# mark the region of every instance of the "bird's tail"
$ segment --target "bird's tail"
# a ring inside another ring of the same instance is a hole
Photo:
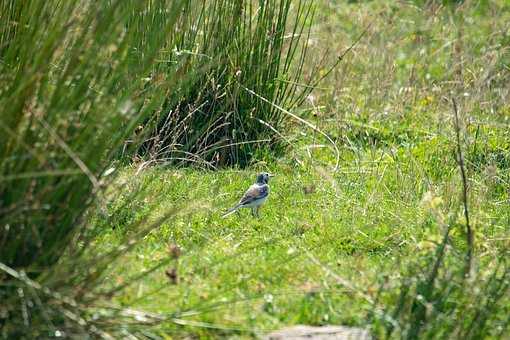
[[[223,218],[225,218],[236,212],[241,206],[240,204],[237,205],[229,209],[222,217]]]

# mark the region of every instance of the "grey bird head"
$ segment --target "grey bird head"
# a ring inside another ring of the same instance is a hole
[[[269,178],[275,176],[266,172],[263,172],[257,175],[256,183],[261,184],[266,184],[269,182]]]

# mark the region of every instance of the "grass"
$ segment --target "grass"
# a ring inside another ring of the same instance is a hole
[[[480,328],[480,333],[467,332],[464,319],[481,320],[473,299],[478,291],[452,289],[450,282],[463,288],[463,279],[456,280],[466,246],[462,205],[462,184],[455,156],[457,147],[451,103],[445,97],[454,96],[461,104],[461,146],[465,157],[468,182],[468,205],[475,236],[475,276],[471,286],[488,293],[496,288],[485,284],[493,274],[508,282],[492,272],[508,247],[508,172],[509,150],[507,88],[500,86],[507,77],[508,49],[498,44],[506,39],[504,2],[456,7],[433,5],[394,4],[384,1],[354,4],[318,4],[317,23],[312,29],[310,53],[318,55],[338,48],[338,55],[370,25],[367,33],[320,87],[314,91],[301,115],[333,138],[340,149],[340,170],[332,172],[336,156],[326,139],[296,122],[284,133],[293,146],[285,157],[263,156],[248,169],[211,171],[157,167],[138,172],[136,164],[123,170],[116,183],[123,191],[106,209],[111,218],[97,242],[105,248],[123,244],[132,232],[131,223],[145,218],[154,219],[172,207],[188,207],[180,216],[151,233],[108,279],[122,282],[150,267],[154,260],[166,260],[165,265],[131,285],[114,300],[146,310],[168,313],[168,321],[159,326],[161,331],[176,335],[249,337],[290,324],[342,324],[368,327],[381,338],[395,336],[412,338],[418,335],[489,336],[499,338],[508,327],[508,320],[487,313],[492,329]],[[224,220],[220,214],[233,204],[261,169],[278,174],[271,183],[272,194],[259,219],[251,219],[248,210]],[[449,232],[445,257],[427,295],[423,291],[447,224]],[[126,187],[140,185],[148,192],[145,201],[132,200]],[[500,295],[496,304],[503,313],[509,300]],[[454,53],[462,25],[461,57]],[[169,249],[179,248],[181,253],[176,260]],[[487,65],[486,73],[476,71]],[[417,308],[423,302],[427,309]]]
[[[0,5],[0,107],[0,225],[0,301],[0,337],[5,338],[34,338],[54,336],[105,335],[101,330],[86,321],[92,314],[83,297],[105,266],[104,260],[87,262],[81,255],[90,243],[91,231],[89,212],[101,199],[103,190],[110,182],[104,171],[110,168],[128,138],[134,140],[133,133],[137,125],[146,119],[165,98],[164,91],[182,82],[182,78],[175,74],[171,82],[160,82],[158,88],[148,93],[144,79],[154,66],[154,60],[164,45],[173,43],[170,33],[175,30],[177,20],[186,1],[160,2],[112,1],[99,3],[50,1],[34,2],[3,1]],[[137,56],[136,47],[143,44],[144,53]],[[141,39],[141,35],[150,36],[150,41]]]
[[[266,2],[219,0],[207,4],[200,1],[112,1],[96,3],[81,1],[70,3],[55,1],[23,3],[7,0],[0,3],[0,97],[1,110],[0,127],[0,253],[0,335],[6,338],[92,335],[106,337],[106,331],[119,335],[119,318],[125,323],[136,320],[125,315],[126,311],[109,307],[98,312],[94,303],[99,299],[93,293],[105,270],[131,247],[116,249],[100,255],[89,246],[99,230],[91,222],[92,214],[104,201],[104,193],[121,162],[135,157],[142,140],[163,115],[173,128],[169,137],[176,137],[169,146],[193,146],[198,139],[207,152],[229,147],[231,152],[243,147],[246,136],[236,136],[227,141],[218,130],[227,131],[229,123],[221,124],[216,119],[204,124],[203,116],[208,114],[205,104],[225,108],[215,111],[222,120],[225,112],[241,113],[235,120],[245,120],[247,112],[258,105],[260,110],[249,119],[263,118],[268,125],[279,120],[275,115],[263,115],[260,105],[245,94],[241,104],[237,101],[239,93],[221,93],[226,83],[238,88],[239,80],[280,104],[304,97],[294,84],[272,85],[276,77],[300,79],[299,68],[289,71],[289,65],[304,58],[303,35],[296,34],[284,39],[286,32],[306,32],[313,6],[290,1]],[[135,238],[140,239],[159,223],[146,224],[142,222]],[[251,138],[261,133],[259,123],[240,129]],[[177,150],[189,162],[193,150]],[[268,68],[252,70],[258,64],[265,64]],[[295,16],[287,17],[292,6]],[[196,111],[186,104],[197,104]],[[276,30],[268,37],[267,29]]]
[[[124,281],[150,267],[152,261],[171,257],[169,247],[177,246],[182,251],[179,258],[130,286],[119,299],[123,303],[147,310],[170,313],[177,324],[207,326],[187,328],[167,326],[173,332],[190,332],[207,336],[216,335],[253,334],[295,323],[364,325],[364,315],[373,307],[365,298],[365,294],[377,292],[380,274],[385,272],[395,280],[399,277],[398,259],[426,255],[440,238],[440,231],[430,210],[437,209],[445,210],[458,204],[456,165],[454,161],[442,163],[440,178],[432,179],[426,173],[442,161],[438,157],[438,147],[430,148],[431,142],[421,141],[412,151],[403,146],[395,151],[395,155],[366,151],[357,166],[342,169],[333,175],[325,169],[310,164],[297,168],[288,160],[245,171],[227,170],[216,172],[154,168],[135,176],[136,168],[126,169],[119,179],[119,183],[146,182],[147,200],[130,202],[129,208],[118,211],[113,221],[123,221],[112,230],[108,225],[97,242],[110,246],[119,244],[130,233],[129,224],[150,215],[154,218],[171,207],[196,205],[196,211],[184,213],[178,220],[165,224],[149,235],[120,268],[112,273],[110,279]],[[220,215],[238,199],[238,195],[253,181],[254,173],[262,168],[278,174],[271,183],[272,193],[260,219],[253,219],[246,210],[225,220]],[[504,237],[508,214],[497,207],[499,197],[476,209],[473,218],[477,225],[491,225],[483,234],[494,239]],[[487,187],[481,183],[470,188],[472,197],[480,197]],[[488,251],[484,256],[494,256],[494,241],[484,240]],[[345,163],[354,163],[353,154],[345,153],[343,158]],[[164,273],[175,269],[177,282]],[[122,196],[114,202],[122,204],[124,200]],[[155,210],[146,210],[147,206],[158,206]],[[122,194],[130,197],[129,189]]]
[[[315,71],[321,64],[307,68],[306,75],[303,68],[307,60],[307,42],[314,9],[313,3],[308,1],[243,1],[215,0],[206,3],[192,2],[196,8],[192,8],[179,24],[184,33],[177,31],[178,37],[176,45],[171,45],[162,52],[165,57],[157,67],[157,73],[164,78],[166,72],[173,70],[175,64],[185,64],[181,72],[185,74],[198,70],[203,70],[202,76],[188,77],[188,86],[167,92],[167,102],[156,112],[151,124],[146,124],[143,129],[151,134],[139,151],[139,155],[154,163],[193,164],[212,168],[224,166],[248,166],[257,154],[270,151],[274,154],[281,154],[284,150],[282,138],[275,138],[274,131],[285,129],[285,114],[269,104],[274,104],[288,109],[297,107],[302,103],[320,77]],[[269,102],[258,100],[252,95],[252,91]]]
[[[163,224],[159,230],[148,236],[123,267],[130,269],[113,273],[112,279],[117,278],[127,279],[148,267],[153,260],[170,256],[168,248],[175,243],[183,252],[176,264],[170,263],[167,267],[176,268],[179,281],[176,285],[165,275],[165,267],[132,286],[122,298],[123,302],[151,310],[172,313],[200,312],[198,320],[233,328],[271,329],[282,324],[300,322],[320,324],[326,322],[353,323],[354,313],[347,319],[333,309],[334,301],[328,301],[329,307],[323,306],[327,298],[339,294],[335,299],[353,311],[362,307],[351,304],[342,291],[346,289],[340,286],[307,256],[311,256],[340,271],[346,279],[368,284],[374,273],[369,273],[371,267],[379,267],[392,251],[392,245],[397,246],[405,231],[394,232],[392,218],[381,220],[375,225],[364,224],[360,219],[354,225],[349,200],[368,200],[368,196],[358,197],[362,191],[350,189],[356,177],[346,178],[337,188],[304,170],[300,175],[288,168],[271,169],[278,174],[272,184],[273,194],[267,207],[262,211],[263,217],[256,221],[245,211],[228,219],[220,218],[224,209],[239,198],[231,193],[238,193],[251,182],[252,172],[234,172],[208,173],[152,170],[142,176],[152,178],[148,190],[151,200],[159,201],[175,198],[168,203],[186,206],[190,200],[211,208],[185,216],[170,224]],[[114,230],[105,232],[100,239],[103,244],[116,245],[130,231],[118,225]],[[220,303],[219,309],[206,313],[199,310]],[[241,300],[235,308],[223,302]],[[304,187],[313,188],[314,193],[304,194]],[[134,206],[150,204],[150,202],[134,202]],[[364,182],[364,188],[370,188],[374,183]],[[157,294],[143,295],[155,289]],[[398,210],[398,203],[393,205],[391,210]],[[375,212],[367,212],[368,220]],[[351,193],[339,194],[345,189]],[[359,271],[365,272],[359,278]]]
[[[190,167],[144,166],[136,160],[128,166],[114,161],[113,181],[87,210],[83,226],[92,243],[75,245],[82,257],[77,283],[65,287],[85,306],[81,314],[93,326],[116,335],[145,337],[250,338],[290,324],[339,324],[366,327],[378,338],[505,338],[509,328],[510,267],[508,261],[510,212],[508,208],[510,175],[509,94],[509,8],[506,1],[424,2],[373,1],[369,2],[317,2],[316,15],[307,44],[312,61],[323,60],[330,65],[335,63],[334,55],[343,56],[341,62],[294,112],[332,138],[328,141],[320,132],[286,116],[283,134],[289,146],[284,155],[260,152],[251,155],[249,168],[212,171]],[[271,182],[272,193],[258,220],[252,218],[247,210],[223,220],[222,213],[233,204],[261,170],[277,174]],[[24,289],[28,297],[12,308],[23,311],[37,299],[29,283]],[[65,270],[56,269],[39,281],[56,288]],[[467,242],[464,203],[468,208],[474,243],[472,250]],[[456,159],[459,146],[465,159],[466,182],[464,186]],[[450,98],[459,102],[459,143]],[[73,265],[73,252],[66,252],[59,264]],[[473,261],[466,276],[466,252],[472,251]],[[0,307],[0,325],[8,320]],[[305,65],[303,72],[315,70],[315,65]],[[319,68],[317,77],[330,71]],[[356,42],[351,51],[344,55],[345,49]],[[333,170],[338,156],[340,168]]]

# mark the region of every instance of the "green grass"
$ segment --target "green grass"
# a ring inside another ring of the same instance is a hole
[[[179,258],[131,285],[119,298],[119,302],[146,310],[168,313],[191,324],[195,321],[207,323],[215,330],[195,326],[185,331],[203,335],[236,334],[251,334],[296,323],[365,325],[365,314],[373,307],[364,299],[364,294],[376,293],[381,272],[399,278],[397,259],[413,256],[425,256],[441,235],[431,213],[432,208],[447,209],[458,204],[456,166],[453,161],[443,163],[438,178],[432,179],[428,175],[441,160],[440,143],[422,140],[413,148],[401,147],[392,155],[381,152],[363,152],[361,161],[348,153],[343,154],[344,164],[359,164],[340,169],[336,174],[310,164],[297,168],[288,160],[244,171],[227,170],[216,172],[154,168],[136,175],[136,168],[125,169],[118,182],[146,183],[147,200],[141,202],[131,200],[129,208],[117,211],[113,219],[122,223],[106,226],[98,242],[110,246],[120,245],[131,232],[129,224],[148,216],[154,218],[174,206],[191,209],[176,220],[163,224],[149,235],[109,278],[113,281],[128,281],[129,277],[149,268],[154,262],[170,258],[169,246],[176,245],[183,251]],[[247,210],[224,219],[220,216],[253,181],[256,170],[268,169],[277,175],[271,182],[272,193],[258,220],[252,218]],[[482,234],[496,238],[503,236],[508,214],[497,207],[498,198],[489,200],[475,211],[472,218],[477,225],[492,225]],[[481,183],[471,188],[471,195],[478,198],[472,205],[480,204],[481,195],[494,195]],[[175,267],[179,279],[177,283],[171,281],[164,272]],[[121,204],[131,196],[128,189],[114,202]],[[165,325],[172,331],[184,331],[170,324]],[[355,288],[344,286],[336,274]],[[116,211],[115,204],[106,210]],[[447,152],[444,161],[451,156]]]
[[[118,310],[108,307],[102,319],[94,304],[97,300],[93,293],[105,269],[129,248],[113,250],[106,254],[98,254],[90,245],[93,238],[98,235],[100,224],[90,224],[94,211],[105,202],[103,194],[114,176],[106,174],[137,156],[137,150],[163,115],[171,128],[155,147],[171,147],[170,155],[149,155],[149,161],[167,162],[175,156],[191,161],[189,150],[210,158],[227,149],[228,161],[216,159],[217,164],[242,161],[233,152],[244,148],[245,161],[250,160],[251,148],[241,141],[272,135],[257,119],[276,126],[283,119],[240,88],[247,86],[284,107],[295,104],[310,90],[285,83],[275,86],[275,78],[301,79],[300,68],[288,69],[305,57],[303,45],[306,34],[285,38],[286,34],[307,32],[313,4],[288,0],[264,2],[221,0],[207,2],[191,0],[175,1],[143,1],[71,2],[51,1],[25,2],[7,0],[0,2],[0,249],[0,336],[10,338],[33,337],[94,335],[104,337],[106,330],[118,336],[120,327]],[[152,227],[142,222],[135,238],[140,239]],[[234,121],[238,133],[229,133]],[[93,257],[81,257],[88,251]],[[224,119],[227,111],[232,119]]]
[[[153,124],[146,124],[143,129],[151,135],[137,153],[144,158],[158,163],[189,164],[205,166],[211,168],[229,166],[247,167],[257,154],[269,151],[274,154],[283,154],[282,140],[275,137],[274,130],[285,129],[286,115],[270,103],[289,109],[295,108],[302,104],[321,76],[313,71],[327,65],[323,63],[307,68],[306,78],[303,69],[308,60],[307,56],[308,48],[307,42],[315,6],[311,1],[249,1],[214,0],[208,2],[192,1],[189,12],[179,24],[177,43],[162,51],[163,58],[155,71],[162,79],[178,65],[184,65],[180,73],[187,74],[199,70],[204,71],[201,76],[187,77],[188,86],[167,92],[167,101],[155,115]],[[270,102],[258,100],[253,92]]]
[[[474,296],[483,301],[496,291],[489,278],[508,247],[509,149],[507,89],[502,85],[508,78],[508,50],[499,45],[509,36],[502,23],[509,18],[505,2],[459,8],[377,2],[348,4],[318,4],[317,23],[312,28],[310,53],[318,58],[327,48],[340,54],[371,23],[367,33],[314,94],[301,115],[334,139],[339,149],[340,168],[333,172],[336,154],[323,136],[297,123],[288,125],[285,135],[292,144],[284,158],[260,154],[250,169],[211,171],[155,167],[138,172],[136,164],[122,170],[111,191],[115,198],[105,209],[107,220],[99,221],[103,229],[96,242],[106,249],[121,245],[135,233],[138,220],[154,220],[168,210],[178,208],[181,213],[152,232],[108,275],[108,284],[126,282],[158,263],[165,264],[131,284],[113,300],[148,311],[167,313],[168,319],[157,327],[161,332],[177,335],[250,337],[291,324],[341,324],[369,327],[375,335],[410,337],[418,330],[429,336],[478,336],[468,329],[469,320],[482,320]],[[462,143],[469,181],[469,206],[471,223],[475,230],[475,276],[469,288],[457,290],[449,283],[463,287],[463,279],[457,279],[466,247],[461,195],[462,185],[455,156],[456,147],[450,95],[461,101]],[[222,213],[235,202],[261,169],[277,174],[271,182],[272,193],[258,220],[252,218],[247,210],[223,220]],[[447,224],[450,232],[445,260],[424,303],[437,314],[422,314],[416,303],[438,248]],[[503,315],[509,298],[498,297],[499,312],[487,315],[491,329],[479,328],[484,336],[501,337],[509,325]],[[144,201],[130,198],[141,186],[146,194]],[[168,249],[177,246],[182,252],[176,260]],[[452,49],[460,38],[459,53]]]
[[[323,180],[315,173],[304,171],[298,174],[289,167],[271,169],[277,174],[272,184],[273,191],[260,219],[253,219],[247,210],[226,219],[221,218],[222,211],[238,200],[237,195],[252,181],[253,173],[225,171],[220,173],[205,173],[185,171],[150,170],[141,180],[150,177],[149,198],[159,202],[168,200],[168,205],[188,206],[190,201],[211,207],[185,216],[154,231],[122,266],[130,270],[115,272],[112,277],[125,279],[149,267],[152,261],[169,257],[168,246],[175,243],[183,252],[177,263],[178,285],[173,285],[164,274],[165,267],[133,285],[120,300],[129,305],[142,296],[134,305],[150,310],[182,313],[198,311],[210,305],[220,304],[219,310],[200,312],[198,320],[234,328],[271,329],[287,323],[306,323],[321,324],[326,322],[347,323],[360,322],[362,305],[349,300],[353,293],[345,294],[340,286],[309,258],[304,250],[335,271],[340,271],[343,277],[366,287],[373,277],[370,268],[380,267],[398,244],[416,225],[412,222],[407,230],[394,230],[395,219],[389,216],[376,222],[364,223],[378,213],[366,205],[353,210],[353,201],[368,201],[374,184],[371,180],[361,184],[366,191],[351,187],[357,180],[352,176],[335,185]],[[114,246],[130,231],[120,225],[113,231],[106,230],[100,241]],[[336,310],[341,305],[353,312],[347,318]],[[391,202],[387,208],[394,211],[403,207],[401,202]],[[304,187],[314,187],[314,193],[304,194]],[[144,297],[143,293],[162,288],[157,293]],[[352,218],[363,211],[367,219]],[[225,301],[238,301],[234,308]],[[130,218],[142,218],[141,214]],[[161,209],[167,208],[163,202]]]
[[[288,71],[308,82],[329,72],[319,65],[332,65],[352,43],[353,48],[299,108],[288,108],[318,128],[313,130],[271,105],[271,113],[283,120],[278,138],[272,130],[263,131],[288,146],[281,155],[262,149],[248,155],[250,167],[208,171],[194,167],[146,166],[138,158],[128,165],[117,160],[119,146],[141,120],[163,104],[162,96],[173,88],[173,74],[185,85],[194,81],[207,87],[208,81],[195,73],[182,78],[177,74],[190,64],[169,65],[167,77],[154,76],[144,85],[146,70],[164,71],[166,66],[139,61],[129,46],[153,44],[153,55],[163,41],[138,41],[152,21],[171,26],[155,7],[150,17],[133,17],[131,22],[105,20],[90,10],[90,20],[114,29],[121,36],[123,24],[143,28],[128,36],[117,53],[124,59],[119,72],[99,72],[115,66],[105,47],[119,39],[102,29],[106,44],[87,34],[83,38],[104,54],[98,67],[90,50],[88,63],[79,64],[72,76],[86,91],[53,85],[56,78],[64,84],[68,73],[58,69],[44,73],[38,88],[25,77],[13,85],[1,76],[0,103],[24,122],[17,127],[35,147],[19,144],[15,133],[9,135],[11,150],[1,143],[3,173],[0,182],[0,220],[11,225],[0,230],[0,244],[11,245],[10,254],[27,260],[2,232],[24,230],[28,245],[38,241],[31,230],[47,232],[53,252],[41,246],[34,254],[36,265],[40,254],[53,255],[50,270],[28,265],[9,272],[0,262],[0,296],[10,299],[7,310],[0,306],[0,326],[3,337],[25,325],[28,334],[39,335],[62,329],[66,335],[89,333],[139,337],[250,338],[291,324],[339,324],[366,327],[378,338],[504,338],[510,328],[510,266],[508,262],[510,211],[510,141],[508,91],[510,59],[508,26],[510,11],[507,1],[465,1],[463,5],[437,1],[392,2],[318,1],[307,48],[310,64],[292,65]],[[29,101],[39,101],[68,143],[99,177],[100,191],[96,194],[86,177],[60,176],[58,172],[77,162],[58,151],[63,146],[44,129],[31,133],[32,116],[23,109]],[[260,170],[274,173],[271,196],[255,220],[247,210],[222,219],[223,212],[235,203]],[[466,164],[469,213],[475,241],[472,274],[465,277],[466,231],[451,97],[459,103],[461,146]],[[64,222],[75,215],[81,218],[64,224],[42,208],[33,214],[9,216],[5,207],[23,207],[40,190],[33,208],[45,207],[45,195]],[[132,95],[143,114],[125,122],[103,112],[118,112]],[[65,119],[75,109],[93,111],[85,134]],[[0,46],[11,62],[28,59],[29,48],[18,51]],[[125,97],[117,98],[117,86],[130,82],[126,69],[142,80],[133,83]],[[259,97],[244,93],[243,105],[269,108]],[[23,162],[27,149],[48,159],[41,165],[34,160]],[[61,58],[50,47],[36,60],[45,72],[45,55]],[[66,51],[78,61],[85,46],[71,39],[77,50]],[[224,105],[234,112],[238,98],[232,90]],[[90,85],[104,80],[104,96],[96,96]],[[16,25],[3,27],[2,41],[10,41]],[[50,179],[30,179],[31,169],[52,175]],[[66,307],[84,319],[84,325],[62,312]],[[62,231],[72,230],[65,240],[49,234],[50,230]],[[23,275],[40,269],[35,284]],[[59,22],[65,22],[66,7],[59,7]],[[117,168],[108,178],[100,177],[107,168]],[[27,85],[31,97],[16,95]],[[43,93],[55,93],[55,101],[44,100]],[[10,204],[5,193],[22,197]],[[22,64],[25,74],[32,73],[29,62]],[[256,82],[271,93],[271,83]],[[74,303],[55,298],[54,290]],[[90,74],[90,80],[81,82],[81,73]],[[48,310],[55,325],[45,322]],[[20,31],[31,37],[28,25]],[[23,185],[14,185],[20,173]],[[46,22],[33,13],[43,27]]]

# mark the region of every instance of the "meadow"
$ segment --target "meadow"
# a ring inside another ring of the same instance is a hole
[[[226,31],[220,19],[205,20],[200,28],[168,11],[166,21],[134,16],[122,24],[151,28],[156,41],[146,42],[140,32],[125,30],[120,41],[110,33],[118,22],[95,24],[91,41],[87,36],[65,36],[60,43],[49,40],[40,49],[56,60],[67,53],[57,48],[64,41],[70,44],[71,61],[47,67],[42,53],[33,63],[18,62],[31,53],[8,43],[13,36],[26,39],[35,33],[3,27],[0,44],[0,63],[5,71],[16,63],[16,70],[1,76],[0,103],[8,120],[2,118],[0,197],[0,266],[0,298],[7,302],[0,310],[0,333],[4,337],[70,337],[75,336],[157,338],[255,338],[289,325],[346,325],[368,329],[375,338],[507,338],[510,330],[510,235],[510,101],[510,5],[505,1],[378,1],[280,1],[290,7],[257,8],[267,15],[252,26],[243,24],[246,31],[281,27],[282,44],[270,43],[263,52],[259,41],[240,30]],[[272,172],[271,195],[256,219],[247,210],[222,218],[260,171]],[[109,7],[92,8],[90,13],[65,5],[52,15],[57,18],[75,10],[80,21],[87,22]],[[206,16],[237,9],[235,2],[217,0],[214,9],[194,9]],[[190,59],[159,62],[174,47]],[[154,58],[134,60],[130,52],[135,44]],[[216,41],[196,32],[224,28]],[[256,67],[254,55],[279,67]],[[111,13],[120,23],[134,8],[116,14]],[[32,18],[51,8],[33,6]],[[227,33],[234,34],[235,46],[230,50]],[[193,46],[204,46],[207,62]],[[258,15],[255,4],[245,16]],[[183,14],[193,2],[182,1]],[[22,71],[35,76],[25,83]],[[287,22],[277,19],[288,10]],[[229,51],[219,57],[221,46]]]

